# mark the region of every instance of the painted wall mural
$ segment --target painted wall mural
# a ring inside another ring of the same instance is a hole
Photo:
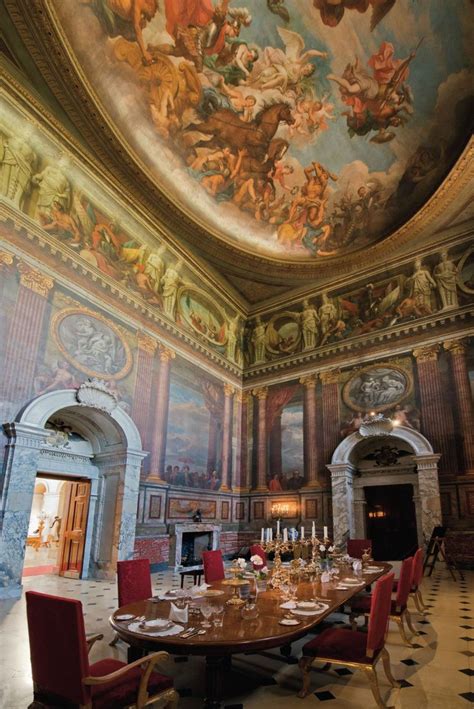
[[[253,321],[247,321],[244,342],[246,365],[263,364],[293,353],[306,352],[353,337],[369,336],[373,333],[395,327],[441,312],[448,312],[473,302],[474,248],[468,243],[449,250],[442,250],[389,272],[385,271],[363,285],[307,298],[296,304],[286,305],[284,310],[256,316]]]
[[[88,81],[134,151],[150,167],[168,194],[219,236],[257,253],[296,259],[327,259],[370,244],[404,222],[435,190],[468,140],[472,96],[470,2],[447,3],[441,0],[381,2],[377,0],[267,0],[247,0],[239,5],[227,0],[172,0],[125,3],[114,0],[53,0],[60,24]]]
[[[369,366],[358,372],[346,383],[342,395],[344,401],[352,410],[366,412],[372,411],[377,412],[384,411],[393,407],[408,396],[412,388],[412,380],[408,373],[401,368],[392,365],[388,367],[378,366]]]
[[[122,286],[173,322],[186,329],[203,344],[215,350],[235,364],[242,364],[242,322],[239,314],[227,307],[216,287],[194,272],[190,264],[184,264],[157,236],[146,229],[119,201],[104,189],[36,125],[23,115],[5,98],[0,103],[0,194],[8,198],[13,205],[33,218],[58,245],[57,259],[61,259],[61,249],[66,249],[78,265],[87,266]],[[75,337],[70,330],[79,327],[97,328],[103,338],[110,338],[113,345],[121,348],[115,334],[105,332],[102,325],[82,322],[73,324],[71,318],[58,325],[57,339],[62,342],[63,357],[70,359],[75,346],[71,339]],[[120,357],[125,367],[128,355],[116,353],[117,361],[94,366],[92,359],[98,355],[77,353],[83,367],[106,377],[117,377]]]

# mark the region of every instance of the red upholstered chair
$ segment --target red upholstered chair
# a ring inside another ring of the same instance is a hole
[[[364,552],[367,548],[371,551],[372,547],[372,543],[370,539],[349,539],[347,542],[347,552],[350,557],[354,558],[361,559]]]
[[[88,652],[94,640],[103,637],[98,635],[88,643],[85,635],[82,605],[78,600],[64,598],[28,591],[26,595],[27,616],[34,692],[34,707],[57,707],[63,709],[119,709],[131,705],[139,709],[157,701],[161,707],[169,709],[178,705],[178,696],[173,688],[173,679],[154,671],[155,665],[169,655],[164,652],[157,652],[128,665],[114,658],[105,659],[93,664],[89,663]]]
[[[118,605],[121,607],[129,604],[135,602],[149,599],[152,595],[152,588],[150,568],[150,564],[148,559],[118,561],[117,564]],[[120,637],[116,633],[109,646],[115,646]]]
[[[341,628],[329,628],[303,646],[303,656],[299,663],[303,673],[303,686],[299,696],[304,697],[309,693],[311,664],[316,660],[323,663],[336,664],[353,667],[363,670],[370,680],[372,693],[378,707],[386,707],[380,694],[375,666],[381,657],[386,675],[392,686],[399,686],[391,674],[390,665],[390,659],[387,651],[384,647],[389,615],[394,574],[392,573],[381,578],[375,585],[373,594],[367,633]]]
[[[406,635],[404,621],[406,621],[409,629],[414,635],[419,635],[413,626],[410,614],[407,608],[407,603],[412,581],[413,569],[413,557],[409,557],[403,561],[397,586],[396,598],[391,600],[389,619],[397,623],[403,642],[411,647],[412,645]],[[353,629],[355,629],[355,617],[362,615],[368,616],[370,612],[372,599],[372,595],[356,596],[350,603],[351,609],[350,618]]]
[[[205,583],[211,583],[225,578],[224,564],[221,550],[215,550],[213,551],[208,551],[202,552],[202,555]]]
[[[251,545],[250,550],[250,555],[253,556],[255,555],[261,557],[264,566],[268,565],[267,564],[267,557],[266,553],[262,547],[258,544],[254,544],[256,545]]]
[[[413,570],[409,595],[413,597],[414,602],[417,609],[420,613],[425,613],[427,608],[424,603],[419,586],[420,586],[423,576],[423,549],[418,548],[413,558]],[[394,582],[393,592],[396,592],[398,588],[399,579]]]

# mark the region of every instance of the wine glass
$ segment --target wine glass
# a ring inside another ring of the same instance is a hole
[[[223,626],[224,609],[224,605],[218,605],[213,608],[214,617],[212,621],[213,624],[215,628],[219,628]]]
[[[204,618],[204,620],[201,624],[203,628],[210,628],[211,624],[209,620],[213,613],[214,609],[212,605],[206,602],[201,605],[201,613]]]

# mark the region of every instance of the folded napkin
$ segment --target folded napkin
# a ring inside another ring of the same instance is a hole
[[[297,606],[296,602],[294,601],[287,601],[280,605],[281,608],[291,610],[291,609],[295,609]]]
[[[188,604],[183,609],[179,608],[171,601],[170,606],[169,619],[181,623],[188,623]]]

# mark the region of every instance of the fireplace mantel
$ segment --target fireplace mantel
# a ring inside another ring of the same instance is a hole
[[[200,568],[200,566],[185,566],[181,564],[182,557],[183,535],[187,533],[212,533],[212,549],[215,550],[219,548],[220,541],[221,525],[202,523],[191,523],[179,523],[174,525],[174,536],[172,540],[174,548],[174,556],[170,555],[170,559],[174,559],[174,571],[180,571],[184,569],[189,570],[196,568]]]

